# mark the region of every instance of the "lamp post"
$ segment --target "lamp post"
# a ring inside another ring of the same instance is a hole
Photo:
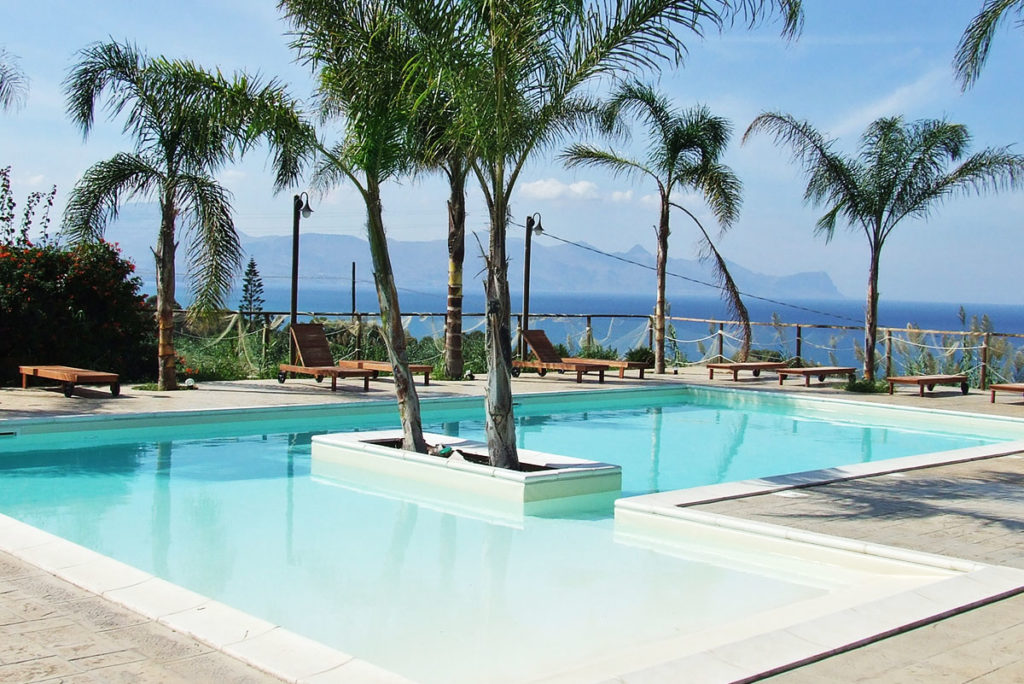
[[[294,326],[297,321],[298,262],[299,252],[299,234],[300,218],[308,218],[313,212],[309,205],[307,192],[294,195],[293,202],[292,260],[291,281],[290,326]],[[297,351],[295,345],[294,338],[290,333],[290,355],[291,363],[295,364],[297,360]]]
[[[526,222],[523,298],[522,320],[521,331],[529,330],[529,305],[530,283],[531,248],[532,234],[540,235],[543,231],[540,212],[527,217]],[[526,347],[520,334],[519,347],[521,358],[525,360],[526,356]]]

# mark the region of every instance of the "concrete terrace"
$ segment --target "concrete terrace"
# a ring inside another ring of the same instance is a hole
[[[999,457],[696,505],[700,510],[1024,570],[1024,454]],[[206,644],[67,582],[8,553],[0,551],[0,682],[255,682],[280,681]],[[999,682],[1024,681],[1024,596],[1017,595],[775,675],[771,680],[783,682]],[[393,399],[390,382],[378,379],[365,394],[356,381],[340,381],[338,393],[301,377],[280,385],[274,380],[203,384],[195,390],[156,394],[124,387],[116,400],[104,388],[82,389],[70,399],[54,388],[0,388],[0,428],[6,419],[340,403]],[[611,374],[604,385],[552,374],[542,379],[527,373],[512,383],[515,393],[585,390],[684,383],[799,393],[871,402],[1024,418],[1024,400],[1004,393],[990,404],[987,392],[974,391],[963,397],[956,387],[942,387],[921,399],[914,388],[897,388],[896,395],[853,395],[840,390],[838,379],[806,388],[795,379],[780,387],[774,374],[708,381],[705,369],[697,367],[668,376],[621,380]],[[428,387],[417,384],[421,397],[481,396],[485,385],[479,380],[471,382],[434,382]],[[339,668],[333,677],[317,677],[309,681],[386,681],[371,671]]]

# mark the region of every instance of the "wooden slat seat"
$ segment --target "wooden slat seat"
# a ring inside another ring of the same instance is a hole
[[[738,381],[738,372],[743,371],[751,370],[754,377],[759,377],[763,370],[775,370],[786,367],[786,363],[780,362],[753,361],[749,362],[719,362],[706,364],[709,372],[709,379],[714,379],[714,370],[728,371],[732,373],[733,381]]]
[[[581,360],[573,360],[563,359],[557,352],[542,330],[528,330],[523,332],[524,337],[534,353],[536,359],[526,360],[513,360],[513,376],[518,377],[520,370],[524,368],[536,369],[542,378],[548,370],[571,371],[576,373],[577,383],[581,383],[583,375],[589,372],[598,372],[598,383],[604,383],[604,373],[607,366],[596,360],[589,359]]]
[[[1024,383],[998,383],[989,385],[988,389],[990,390],[991,396],[990,400],[993,404],[995,401],[996,392],[1000,391],[1020,393],[1024,396]]]
[[[337,366],[344,368],[367,369],[373,372],[372,378],[377,378],[380,372],[392,372],[393,369],[391,363],[386,361],[366,360],[338,360]],[[424,385],[429,385],[430,378],[430,374],[433,370],[433,366],[426,364],[407,364],[411,373],[424,373]]]
[[[310,375],[319,382],[326,377],[331,377],[331,391],[337,391],[337,378],[363,378],[363,391],[369,391],[369,380],[376,375],[374,371],[367,369],[344,368],[335,365],[323,326],[311,323],[291,325],[291,334],[295,342],[299,364],[279,364],[278,382],[284,383],[288,373]]]
[[[820,366],[818,367],[796,368],[784,368],[774,369],[774,372],[779,373],[779,384],[782,385],[784,380],[791,375],[799,376],[804,378],[805,387],[809,387],[811,377],[817,377],[820,382],[824,382],[825,378],[831,376],[843,375],[847,376],[851,382],[855,379],[856,369],[852,367],[826,366]]]
[[[27,388],[28,378],[31,376],[59,381],[62,385],[64,395],[68,397],[72,396],[75,386],[79,384],[108,384],[112,395],[118,397],[120,392],[119,376],[115,373],[91,370],[59,365],[21,365],[18,369],[22,376],[22,389]]]
[[[919,396],[924,396],[925,387],[931,392],[936,385],[959,385],[962,393],[966,395],[969,390],[967,374],[934,374],[932,375],[908,376],[891,376],[886,378],[889,385],[889,395],[894,394],[894,384],[918,385],[919,391]]]

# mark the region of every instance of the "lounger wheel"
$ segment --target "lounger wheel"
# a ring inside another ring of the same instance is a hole
[[[74,384],[66,381],[63,385],[63,393],[66,398],[70,398],[72,396],[74,389]]]
[[[537,370],[539,378],[540,377],[544,377],[547,373],[547,369],[541,368]]]
[[[969,387],[967,382],[963,382],[960,384],[960,388],[963,395],[969,394],[968,393]]]
[[[110,391],[113,397],[118,397],[120,393],[120,382],[115,382],[110,384]]]
[[[935,386],[934,383],[930,383],[932,384],[927,384],[927,389],[929,392],[933,391]]]
[[[283,371],[282,371],[278,373],[277,378],[278,381],[281,385],[285,382],[287,374]]]
[[[563,369],[558,369],[557,372],[559,374],[564,374],[565,372],[565,370]]]
[[[319,375],[317,375],[313,377],[317,383],[321,383],[323,381],[324,377],[325,376]]]
[[[519,377],[521,373],[521,369],[517,367],[513,367],[511,371],[512,378],[513,377],[517,378]]]
[[[754,377],[759,377],[761,373],[761,370],[759,369],[753,369],[753,371],[752,372]]]
[[[820,382],[824,382],[826,378],[826,375],[822,374],[821,374],[817,376],[819,381]]]

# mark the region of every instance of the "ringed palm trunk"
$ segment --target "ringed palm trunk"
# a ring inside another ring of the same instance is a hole
[[[463,171],[461,175],[454,172],[450,177],[450,198],[448,202],[448,217],[449,221],[448,234],[449,263],[444,362],[446,376],[452,379],[462,379],[464,372],[464,360],[462,348],[463,288],[463,268],[465,252],[465,182],[466,176]]]
[[[403,433],[403,449],[424,453],[427,449],[422,432],[420,405],[408,364],[405,333],[401,319],[401,314],[383,223],[379,184],[368,177],[367,185],[368,235],[385,340],[394,378],[396,396]]]
[[[881,246],[872,244],[865,316],[864,363],[864,378],[872,382],[875,378],[875,351],[877,336],[877,320],[879,261]]]
[[[154,251],[157,277],[158,366],[158,390],[177,390],[176,371],[176,355],[173,338],[174,330],[175,272],[175,223],[177,211],[172,196],[166,196],[161,203],[161,224],[157,247]]]
[[[512,357],[511,353],[510,300],[507,275],[506,236],[507,202],[503,194],[499,192],[495,194],[491,208],[491,226],[487,264],[487,279],[485,283],[486,310],[486,352],[488,364],[488,375],[485,395],[486,409],[486,432],[491,466],[517,470],[519,464],[515,440],[515,429],[512,403],[511,380]],[[501,184],[495,183],[494,187],[501,188]]]
[[[654,322],[655,352],[655,373],[665,373],[666,367],[665,352],[666,320],[666,280],[669,228],[669,211],[668,196],[662,198],[662,205],[659,226],[657,233],[657,249],[656,262],[657,286]]]

